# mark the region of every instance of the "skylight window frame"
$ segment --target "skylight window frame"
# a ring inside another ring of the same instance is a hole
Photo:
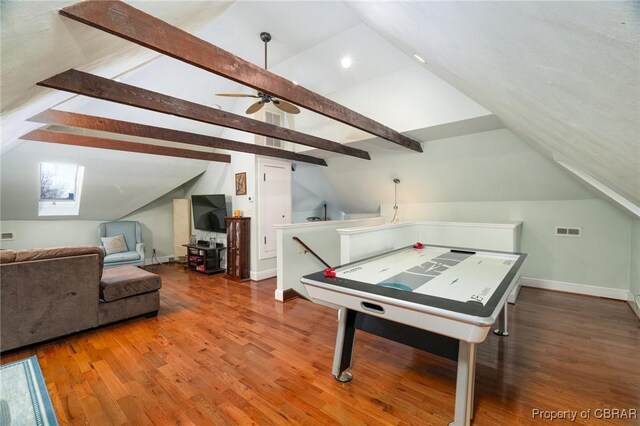
[[[84,174],[84,166],[71,163],[40,162],[38,170],[38,216],[42,217],[51,216],[78,216],[79,212]],[[73,199],[64,198],[60,199],[56,198],[42,198],[42,164],[68,164],[76,168],[73,190]]]

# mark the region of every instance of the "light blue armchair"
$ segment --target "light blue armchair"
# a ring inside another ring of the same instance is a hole
[[[141,236],[141,226],[139,222],[135,221],[114,221],[100,224],[98,231],[98,243],[103,246],[101,238],[106,237],[112,237],[123,233],[128,251],[125,251],[106,255],[104,259],[104,267],[110,267],[128,264],[129,265],[143,265],[145,260],[145,245],[142,241]]]

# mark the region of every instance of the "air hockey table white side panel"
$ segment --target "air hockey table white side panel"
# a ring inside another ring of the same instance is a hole
[[[483,325],[473,324],[457,319],[440,316],[433,313],[427,313],[407,307],[397,306],[404,301],[395,300],[394,304],[382,302],[379,297],[373,298],[367,297],[365,292],[349,291],[355,293],[361,293],[363,295],[347,294],[331,289],[320,287],[310,281],[303,279],[307,291],[312,300],[319,300],[382,318],[465,341],[472,343],[480,343],[484,341],[495,319],[489,320],[491,322]],[[372,303],[381,306],[384,310],[384,314],[363,307],[362,302]],[[448,316],[455,316],[455,313],[448,312]]]

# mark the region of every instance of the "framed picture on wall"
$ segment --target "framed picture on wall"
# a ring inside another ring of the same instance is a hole
[[[247,194],[246,183],[246,172],[241,172],[243,173],[236,173],[235,175],[235,179],[236,195],[245,195]]]

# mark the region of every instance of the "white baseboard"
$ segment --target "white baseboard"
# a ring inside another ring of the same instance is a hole
[[[629,290],[628,295],[628,302],[632,310],[638,318],[640,321],[640,295],[636,296],[634,296]]]
[[[613,289],[604,287],[573,283],[535,278],[527,277],[522,277],[520,281],[521,286],[552,290],[571,293],[594,296],[627,301],[629,297],[629,291],[622,289]]]
[[[278,289],[276,289],[274,295],[276,300],[283,302],[284,301],[283,292],[282,290]]]
[[[250,279],[254,281],[258,281],[274,277],[277,275],[277,268],[273,268],[273,269],[266,270],[257,272],[258,271],[250,271]]]

